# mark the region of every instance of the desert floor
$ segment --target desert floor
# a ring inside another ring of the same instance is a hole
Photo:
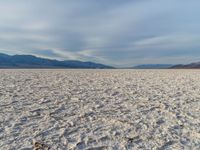
[[[101,150],[106,149],[122,150],[128,149],[132,150],[145,149],[153,149],[157,150],[172,149],[200,149],[200,70],[22,70],[0,70],[0,150],[32,150],[33,148],[54,150],[75,149]]]

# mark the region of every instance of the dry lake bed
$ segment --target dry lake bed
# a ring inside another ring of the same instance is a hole
[[[172,150],[191,149],[196,150],[200,149],[200,70],[27,70],[20,69],[18,70],[0,70],[0,150],[48,150],[79,150],[83,149],[94,150],[123,150],[127,149],[134,150],[142,149],[167,150]]]

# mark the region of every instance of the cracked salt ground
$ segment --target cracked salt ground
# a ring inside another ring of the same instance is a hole
[[[39,149],[62,150],[69,149],[82,150],[80,149],[96,150],[110,149],[117,150],[134,149],[153,149],[157,150],[172,149],[200,149],[200,81],[200,71],[196,70],[0,70],[0,150],[24,150]]]

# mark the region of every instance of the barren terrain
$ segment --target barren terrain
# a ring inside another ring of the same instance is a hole
[[[82,149],[95,150],[114,149],[112,150],[139,149],[153,149],[158,150],[171,149],[200,149],[200,70],[23,70],[0,70],[0,150],[29,150],[36,149],[65,150]]]

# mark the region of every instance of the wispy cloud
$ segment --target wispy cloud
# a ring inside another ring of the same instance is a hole
[[[171,0],[133,0],[135,1],[127,0],[123,1],[119,0],[83,0],[56,0],[33,0],[2,0],[0,3],[0,52],[6,52],[10,54],[20,53],[29,54],[51,58],[62,59],[73,59],[93,61],[119,66],[129,66],[144,63],[182,63],[186,61],[195,61],[197,57],[200,53],[199,49],[200,31],[199,7],[200,2],[193,0],[189,1]]]

